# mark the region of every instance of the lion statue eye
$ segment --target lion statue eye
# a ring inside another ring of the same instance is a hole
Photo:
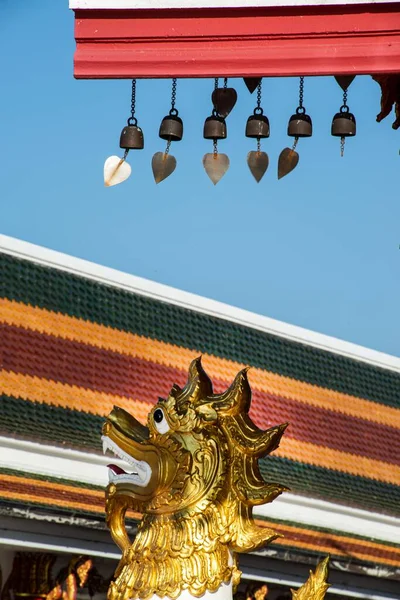
[[[161,408],[158,408],[154,411],[153,418],[155,426],[159,433],[163,434],[167,432],[170,428],[165,417],[164,412]]]

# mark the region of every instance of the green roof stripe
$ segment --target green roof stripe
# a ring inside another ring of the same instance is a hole
[[[88,413],[60,407],[28,401],[0,394],[0,435],[16,437],[42,443],[92,452],[101,453],[101,428],[104,421],[102,417]]]
[[[39,265],[4,254],[0,254],[0,296],[84,319],[198,351],[244,363],[292,378],[394,407],[400,407],[400,374],[355,360],[220,319],[132,293],[58,270]]]
[[[13,476],[17,477],[26,478],[33,480],[59,484],[66,485],[77,488],[98,491],[102,491],[106,492],[104,487],[82,482],[78,482],[73,480],[55,477],[33,473],[26,471],[20,471],[3,467],[0,467],[0,474]]]
[[[336,471],[303,463],[280,457],[271,456],[261,462],[261,471],[265,480],[277,482],[286,486],[295,493],[306,495],[336,502],[349,506],[354,506],[380,512],[384,511],[393,514],[398,515],[400,503],[400,486],[348,474],[340,471]]]
[[[287,486],[295,493],[319,497],[323,499],[373,510],[397,514],[400,503],[400,487],[378,481],[310,465],[275,456],[271,456],[260,462],[263,476],[268,481],[275,481]],[[102,417],[83,412],[28,401],[2,395],[0,399],[0,434],[43,443],[56,444],[69,448],[92,452],[101,453],[101,428],[103,421]]]

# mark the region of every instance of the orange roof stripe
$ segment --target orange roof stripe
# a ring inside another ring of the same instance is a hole
[[[145,423],[149,409],[149,405],[129,398],[104,393],[32,376],[10,372],[2,370],[0,374],[0,392],[10,396],[20,397],[34,401],[82,410],[96,414],[107,415],[115,404],[127,410],[134,411],[138,419]],[[301,462],[323,467],[394,484],[400,485],[400,468],[395,465],[365,457],[358,456],[290,438],[282,440],[280,448],[276,451],[277,455]]]
[[[94,346],[176,368],[186,372],[188,364],[198,352],[171,344],[115,329],[44,309],[5,299],[0,299],[0,321],[40,332]],[[320,387],[253,367],[250,371],[250,379],[253,388],[310,405],[379,423],[400,429],[400,412],[394,408],[325,388]],[[204,365],[212,372],[214,377],[230,382],[244,365],[230,360],[203,354]]]
[[[293,459],[300,462],[323,467],[377,480],[391,483],[395,485],[400,485],[400,467],[392,464],[362,456],[352,454],[307,442],[297,440],[293,438],[284,437],[274,455]]]
[[[150,407],[148,403],[129,398],[80,387],[68,385],[63,383],[23,374],[0,370],[0,393],[36,402],[73,409],[103,416],[107,415],[115,405],[135,413],[136,418],[142,422],[146,422]]]
[[[290,537],[290,539],[297,534],[307,534],[307,536],[312,537],[316,540],[318,540],[322,537],[330,541],[337,542],[339,546],[344,540],[349,543],[358,544],[369,547],[375,550],[390,551],[399,556],[399,562],[400,560],[400,546],[390,546],[377,542],[353,537],[344,533],[341,535],[334,534],[327,531],[321,531],[284,523],[261,520],[255,519],[258,526],[270,528],[278,532],[285,537],[279,538],[273,542],[285,543]]]
[[[97,499],[102,498],[105,502],[105,491],[76,486],[72,486],[67,483],[62,483],[51,481],[47,481],[43,479],[38,479],[31,477],[18,476],[0,473],[0,482],[4,481],[8,484],[14,483],[18,484],[23,482],[32,485],[36,488],[49,488],[50,485],[54,490],[67,491],[77,493],[84,492],[85,496],[91,496]],[[2,489],[0,493],[4,493]]]
[[[317,547],[313,544],[298,540],[290,540],[290,542],[286,541],[282,538],[278,538],[272,543],[287,546],[294,546],[298,548],[309,549],[307,550],[322,552],[329,554],[343,555],[345,548],[340,552],[338,549],[326,544],[318,544]],[[389,564],[398,567],[399,560],[386,558],[382,559],[374,554],[366,552],[352,550],[350,555],[354,558],[357,558],[361,560],[371,561],[385,564]]]

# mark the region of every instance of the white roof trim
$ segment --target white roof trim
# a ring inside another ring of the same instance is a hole
[[[254,508],[254,515],[285,521],[293,521],[305,525],[311,525],[350,534],[370,537],[378,540],[392,542],[399,538],[400,518],[380,514],[307,497],[285,493],[272,503]],[[107,465],[111,459],[107,456],[77,451],[0,436],[0,467],[28,473],[74,481],[106,487],[108,483],[108,472]],[[128,470],[130,466],[113,456],[112,462]]]
[[[71,9],[170,9],[207,8],[235,8],[258,7],[308,6],[337,5],[378,4],[383,1],[395,3],[398,0],[308,0],[301,2],[298,0],[70,0],[69,5]]]
[[[400,358],[396,357],[332,337],[279,321],[213,300],[106,267],[0,234],[0,252],[5,253],[53,268],[68,272],[131,292],[232,322],[296,342],[301,343],[400,373]]]

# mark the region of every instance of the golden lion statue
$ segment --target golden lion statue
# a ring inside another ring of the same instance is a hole
[[[109,449],[132,466],[132,472],[128,473],[116,465],[109,465],[109,483],[106,493],[106,517],[113,539],[122,551],[122,557],[110,586],[107,600],[144,600],[164,598],[188,600],[202,596],[207,600],[230,600],[241,576],[237,563],[237,554],[254,550],[270,542],[278,536],[274,531],[254,524],[252,507],[270,502],[287,489],[280,484],[264,481],[257,462],[277,448],[287,424],[281,424],[262,432],[249,417],[251,394],[246,368],[239,372],[231,386],[223,394],[214,394],[211,381],[203,369],[199,358],[190,364],[188,381],[183,389],[174,384],[166,400],[160,399],[149,413],[147,428],[124,410],[115,406],[103,427],[103,450]],[[125,528],[125,516],[128,509],[143,514],[135,540],[131,542]],[[293,596],[297,599],[306,598],[322,599],[323,595]]]

